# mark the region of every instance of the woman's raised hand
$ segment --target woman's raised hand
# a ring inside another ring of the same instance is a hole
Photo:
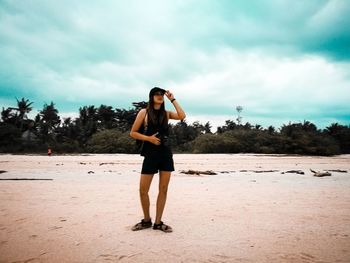
[[[175,99],[174,98],[174,94],[172,93],[168,90],[165,92],[165,94],[169,100]]]

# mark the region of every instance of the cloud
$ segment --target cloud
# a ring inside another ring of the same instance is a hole
[[[311,117],[317,123],[324,123],[325,118],[349,122],[349,118],[344,117],[349,111],[348,103],[349,99],[350,32],[345,25],[350,25],[350,7],[345,0],[275,1],[147,1],[130,0],[126,3],[118,1],[88,2],[72,1],[13,1],[5,0],[0,2],[0,99],[5,103],[16,96],[31,98],[37,107],[53,100],[62,113],[77,111],[80,106],[105,104],[128,108],[133,101],[146,100],[150,87],[157,86],[173,88],[186,109],[188,116],[211,116],[217,120],[232,114],[236,105],[243,105],[245,117],[250,120],[267,123],[272,117],[281,122],[286,119],[295,120]]]
[[[318,56],[303,56],[291,58],[287,57],[283,58],[259,53],[240,53],[227,50],[210,57],[201,60],[204,65],[209,65],[210,74],[205,73],[196,76],[182,84],[178,84],[180,94],[184,93],[192,102],[186,106],[197,115],[204,111],[213,115],[235,113],[235,106],[240,105],[244,107],[243,113],[249,122],[253,119],[259,122],[258,118],[268,119],[272,117],[279,119],[286,118],[297,121],[307,117],[316,120],[320,120],[327,117],[339,115],[346,116],[350,111],[348,104],[350,97],[349,89],[350,85],[350,64],[334,63]],[[216,70],[212,69],[210,62],[216,66]],[[262,124],[267,125],[266,121],[262,120]]]

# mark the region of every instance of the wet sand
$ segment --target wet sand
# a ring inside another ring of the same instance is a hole
[[[49,180],[0,180],[0,262],[350,262],[350,155],[331,157],[320,157],[260,155],[234,155],[220,154],[208,155],[174,154],[175,169],[169,185],[167,202],[162,220],[174,229],[174,233],[165,233],[151,229],[134,232],[129,229],[143,217],[138,194],[139,173],[142,162],[142,156],[117,154],[113,155],[65,155],[61,156],[9,155],[0,155],[0,170],[7,171],[0,174],[0,179],[53,179]],[[150,191],[151,215],[154,219],[159,175],[155,174]],[[189,169],[204,171],[213,170],[217,175],[187,175],[180,172]],[[347,172],[331,171],[332,177],[314,177],[310,169],[321,171],[340,169]],[[284,173],[289,170],[301,170],[306,174]]]

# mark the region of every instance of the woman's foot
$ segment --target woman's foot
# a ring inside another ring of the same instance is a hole
[[[132,230],[135,231],[141,230],[152,227],[152,222],[150,218],[149,221],[144,221],[146,220],[142,219],[141,222],[138,223],[132,227]]]
[[[165,224],[164,224],[161,220],[159,224],[154,223],[153,228],[155,230],[160,230],[164,232],[171,232],[173,231],[171,227]]]

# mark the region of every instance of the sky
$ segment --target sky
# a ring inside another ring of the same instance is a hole
[[[229,119],[233,120],[237,118],[236,106],[242,106],[242,122],[278,127],[289,122],[301,122],[308,120],[323,128],[335,122],[346,125],[350,125],[350,0],[312,0],[304,1],[270,0],[177,0],[123,1],[109,0],[93,1],[61,0],[0,0],[0,107],[16,106],[16,99],[24,98],[34,102],[32,116],[36,115],[46,103],[54,102],[62,117],[76,117],[81,106],[107,104],[116,108],[132,108],[132,102],[147,101],[149,89],[156,86],[172,91],[187,115],[187,122],[210,122],[214,129]],[[170,102],[166,102],[166,109],[175,111]]]

